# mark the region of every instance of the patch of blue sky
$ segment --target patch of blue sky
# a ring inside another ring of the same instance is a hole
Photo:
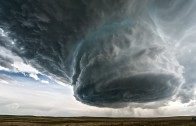
[[[42,84],[42,81],[47,81],[49,85],[50,84],[58,84],[53,80],[52,80],[48,77],[44,75],[40,74],[37,74],[37,75],[39,79],[40,80],[37,80],[32,77],[30,77],[30,73],[24,72],[14,72],[10,71],[0,70],[0,75],[5,75],[10,77],[19,82],[25,82],[23,81],[28,82],[39,84]]]

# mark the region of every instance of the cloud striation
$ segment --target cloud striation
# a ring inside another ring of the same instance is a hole
[[[158,101],[169,98],[179,92],[179,89],[185,81],[190,72],[186,68],[187,64],[181,59],[185,58],[184,53],[180,52],[180,46],[184,46],[182,41],[189,36],[183,32],[189,30],[195,24],[190,21],[194,21],[192,12],[196,4],[194,0],[165,0],[144,0],[142,1],[134,0],[44,0],[0,0],[0,45],[10,50],[22,58],[28,64],[30,64],[41,72],[65,83],[71,84],[74,89],[74,95],[76,99],[86,104],[102,107],[123,107],[127,105],[131,102],[142,103]],[[4,65],[1,61],[13,62],[0,55],[0,64]],[[183,73],[183,68],[189,72]],[[182,27],[183,23],[188,25]]]

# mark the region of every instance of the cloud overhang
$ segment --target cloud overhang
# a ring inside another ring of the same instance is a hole
[[[130,103],[143,103],[159,101],[170,98],[178,94],[182,99],[189,95],[182,92],[181,89],[185,90],[193,87],[195,81],[191,81],[191,76],[196,72],[190,70],[196,61],[188,62],[193,55],[194,50],[194,46],[188,46],[184,43],[193,39],[190,33],[194,33],[194,14],[195,1],[189,0],[186,2],[182,0],[169,0],[165,1],[159,0],[146,0],[142,1],[134,0],[118,0],[98,1],[94,0],[90,1],[77,0],[33,0],[35,1],[13,0],[11,1],[5,0],[0,1],[0,45],[20,57],[26,63],[30,64],[39,71],[58,80],[73,86],[75,98],[83,103],[95,106],[104,107],[122,107],[126,106]],[[13,70],[13,63],[12,58],[0,54],[0,66]],[[187,54],[187,48],[192,51]]]

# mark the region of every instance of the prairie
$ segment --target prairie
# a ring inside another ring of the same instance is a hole
[[[4,115],[0,116],[0,126],[196,126],[196,124],[193,120],[192,122],[192,117],[176,117],[150,118],[117,118],[97,117],[48,117],[24,116],[15,116]]]

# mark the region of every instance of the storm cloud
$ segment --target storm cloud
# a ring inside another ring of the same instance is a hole
[[[138,103],[154,102],[166,99],[180,92],[180,88],[187,86],[189,88],[193,87],[195,81],[190,79],[189,74],[196,73],[190,69],[196,62],[195,59],[190,66],[189,58],[193,57],[193,52],[187,53],[186,49],[194,50],[194,46],[190,46],[193,39],[190,37],[194,33],[194,13],[196,4],[194,0],[145,0],[141,1],[135,0],[0,0],[0,45],[10,50],[22,58],[26,64],[30,64],[42,73],[53,77],[56,79],[73,86],[75,98],[83,103],[95,106],[104,107],[123,107],[127,105],[131,102]],[[5,66],[1,61],[5,61],[10,66],[11,61],[0,55],[0,65]],[[189,45],[185,46],[188,40]]]

